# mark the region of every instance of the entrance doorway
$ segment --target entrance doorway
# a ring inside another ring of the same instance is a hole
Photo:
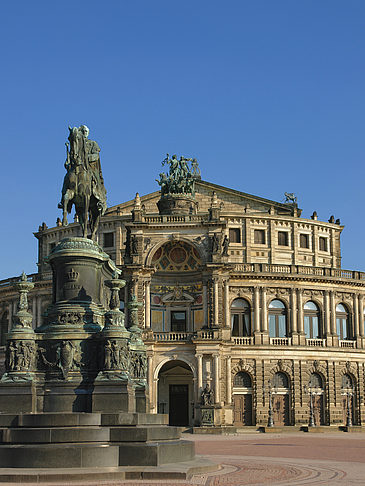
[[[290,425],[289,414],[289,396],[286,394],[274,394],[273,397],[273,418],[275,426],[286,426]]]
[[[193,374],[188,364],[179,360],[174,360],[164,364],[161,369],[158,376],[158,412],[169,414],[169,425],[182,426],[188,426],[193,424],[194,414]]]
[[[252,394],[233,394],[234,416],[234,426],[253,426],[252,413]]]
[[[169,384],[169,425],[184,426],[189,424],[189,418],[188,414],[189,410],[188,395],[188,384]]]

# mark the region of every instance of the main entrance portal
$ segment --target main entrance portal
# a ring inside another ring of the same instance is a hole
[[[169,413],[169,425],[182,426],[192,425],[193,421],[193,374],[188,364],[182,361],[177,360],[171,361],[164,364],[159,373],[158,388],[158,411],[161,413]]]
[[[188,411],[189,413],[188,394],[188,385],[184,384],[169,384],[169,425],[183,426],[189,424],[189,418]]]

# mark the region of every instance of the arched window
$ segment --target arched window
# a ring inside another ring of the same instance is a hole
[[[310,377],[309,383],[312,388],[323,388],[323,381],[321,376],[317,373],[312,373]]]
[[[244,299],[239,298],[234,300],[231,306],[231,318],[232,332],[232,336],[241,336],[239,337],[251,336],[251,331],[250,306],[248,302]]]
[[[287,320],[287,313],[285,304],[277,299],[270,302],[269,307],[269,337],[288,337]]]
[[[288,377],[285,373],[281,372],[276,372],[272,380],[272,385],[276,388],[280,388],[289,389],[289,381]]]
[[[252,381],[250,375],[246,372],[241,371],[236,374],[233,381],[233,385],[234,387],[245,388],[252,388]]]
[[[5,338],[8,331],[8,311],[6,311],[2,314],[0,322],[0,346],[5,346],[6,344],[6,338]]]
[[[338,336],[340,340],[351,339],[352,335],[351,334],[350,317],[347,308],[342,304],[338,304],[336,307],[336,327]]]
[[[348,374],[344,374],[342,378],[342,382],[341,385],[342,389],[353,389],[353,381],[352,377]]]
[[[318,307],[313,301],[307,301],[304,306],[304,331],[307,339],[316,339],[321,337],[320,330],[320,312]]]

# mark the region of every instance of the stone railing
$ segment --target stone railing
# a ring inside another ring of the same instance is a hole
[[[183,342],[191,341],[193,334],[194,333],[184,332],[153,332],[153,340],[159,342],[168,342],[185,341]]]
[[[307,340],[306,338],[306,344],[307,346],[316,347],[325,347],[325,339],[319,339],[311,338],[313,339],[308,338]]]
[[[232,337],[234,344],[239,345],[252,345],[253,343],[253,337]]]
[[[207,220],[205,215],[157,215],[155,216],[144,216],[142,219],[143,222],[153,224],[163,224],[168,223],[172,224],[179,223],[200,223]]]
[[[28,274],[27,276],[27,280],[31,282],[35,282],[42,281],[50,280],[52,279],[52,275],[51,271],[46,273],[40,273]],[[13,277],[6,279],[0,281],[0,288],[10,286],[14,283],[19,281],[20,280],[20,276],[16,276],[18,277]]]
[[[350,340],[339,340],[339,346],[342,348],[357,348],[357,344],[356,341]]]
[[[291,338],[285,337],[281,338],[270,338],[270,343],[271,345],[280,346],[287,346],[291,345]]]
[[[325,277],[333,277],[351,280],[365,280],[365,272],[346,270],[331,268],[317,267],[297,265],[283,265],[260,263],[254,263],[250,264],[233,264],[233,272],[242,273],[269,273],[291,275],[301,275]]]

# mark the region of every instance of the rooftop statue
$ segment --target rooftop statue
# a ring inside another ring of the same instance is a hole
[[[161,187],[161,194],[162,196],[170,194],[190,194],[194,196],[194,188],[195,176],[198,172],[198,164],[196,159],[186,158],[181,156],[179,160],[175,154],[170,158],[169,153],[161,164],[169,166],[169,174],[160,173],[160,179],[156,181]],[[190,169],[188,162],[193,163]]]
[[[294,193],[289,193],[285,192],[284,195],[286,199],[285,198],[285,203],[296,204],[297,204],[297,198]]]
[[[101,169],[99,153],[100,149],[97,142],[88,139],[89,131],[88,126],[82,125],[79,127],[69,127],[69,143],[66,143],[67,156],[65,166],[67,172],[64,179],[61,202],[59,204],[59,208],[63,210],[62,226],[68,226],[67,213],[70,213],[74,204],[77,218],[81,226],[83,235],[86,239],[88,233],[87,226],[89,221],[91,233],[91,239],[95,241],[100,218],[105,212],[107,207],[106,200],[106,193]]]

